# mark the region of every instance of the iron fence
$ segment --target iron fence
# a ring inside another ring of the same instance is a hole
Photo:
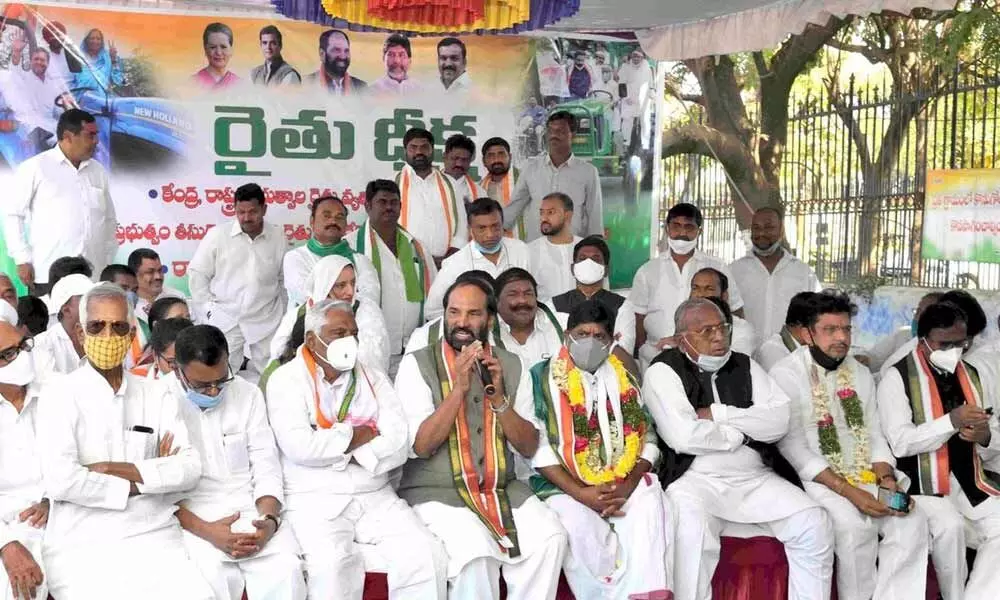
[[[960,66],[950,76],[917,83],[912,92],[885,94],[888,82],[860,87],[853,79],[835,103],[827,91],[794,97],[789,104],[788,140],[780,173],[781,194],[784,204],[786,236],[796,255],[811,265],[824,283],[848,286],[872,275],[882,285],[1000,289],[1000,264],[921,259],[920,246],[926,170],[952,168],[995,168],[998,157],[998,120],[1000,116],[1000,68],[978,65],[975,71]],[[678,202],[690,202],[702,208],[706,221],[701,248],[728,262],[743,256],[749,248],[748,233],[739,231],[734,212],[734,198],[721,165],[710,157],[679,155],[664,160],[659,219],[663,222],[668,208]],[[904,128],[894,124],[904,110],[917,105],[920,109]],[[675,124],[702,118],[697,107]],[[892,152],[893,135],[886,133],[896,126],[899,152]],[[878,155],[888,147],[884,168],[878,168]],[[844,123],[854,123],[853,132]]]

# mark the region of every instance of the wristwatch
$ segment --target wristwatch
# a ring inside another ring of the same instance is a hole
[[[278,516],[271,514],[266,514],[262,516],[266,520],[270,520],[274,522],[276,532],[280,528],[281,524],[281,520]]]

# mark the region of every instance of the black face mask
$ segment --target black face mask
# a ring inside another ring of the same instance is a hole
[[[846,356],[838,359],[831,357],[814,345],[810,345],[809,348],[810,353],[814,361],[821,367],[827,371],[836,371],[846,358]]]

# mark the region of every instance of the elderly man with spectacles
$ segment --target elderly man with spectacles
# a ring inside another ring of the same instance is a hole
[[[679,305],[674,317],[674,329],[680,337],[680,346],[660,353],[646,372],[641,392],[663,442],[660,449],[664,456],[658,475],[675,512],[675,595],[678,600],[710,600],[711,580],[720,555],[720,532],[726,523],[760,524],[784,544],[789,564],[788,599],[829,599],[833,567],[833,531],[824,509],[804,493],[794,471],[773,445],[789,431],[789,399],[760,366],[744,354],[730,351],[730,328],[720,308],[709,299],[692,298]]]
[[[134,334],[132,308],[122,288],[106,281],[89,289],[80,300],[76,335],[81,338],[87,362],[77,370],[56,379],[44,391],[40,401],[38,427],[40,461],[45,490],[54,504],[45,538],[45,563],[51,594],[58,598],[85,598],[167,600],[177,599],[208,600],[214,595],[184,551],[181,529],[175,516],[177,494],[196,486],[202,471],[201,459],[191,444],[176,399],[158,382],[148,382],[126,372],[122,365]]]

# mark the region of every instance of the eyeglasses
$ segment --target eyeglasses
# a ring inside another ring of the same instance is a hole
[[[91,336],[95,336],[99,335],[109,327],[114,335],[121,337],[126,335],[131,331],[131,326],[128,322],[119,321],[91,320],[86,322],[86,333]]]
[[[157,355],[157,358],[167,364],[171,370],[176,370],[176,360],[173,358],[168,358],[162,355]]]
[[[956,341],[937,341],[928,339],[928,342],[935,344],[938,348],[936,349],[946,351],[955,348],[960,348],[964,351],[969,349],[971,346],[971,339],[968,339]]]
[[[34,345],[34,340],[30,337],[25,337],[15,346],[9,347],[1,351],[0,352],[0,361],[7,363],[13,362],[19,355],[23,351],[30,352]]]
[[[850,335],[853,329],[851,325],[843,326],[830,325],[816,328],[817,331],[827,336],[832,336],[839,332],[843,332],[845,334]]]
[[[722,323],[715,326],[709,326],[697,331],[690,331],[694,335],[704,339],[711,339],[717,332],[721,332],[724,337],[728,337],[731,333],[732,329],[732,325],[726,323]]]
[[[175,371],[180,374],[182,380],[186,387],[198,393],[206,393],[210,390],[215,390],[220,394],[228,384],[233,381],[235,377],[230,367],[227,372],[229,374],[225,378],[211,382],[191,382],[184,373],[182,369]]]
[[[579,341],[592,338],[605,345],[611,343],[611,336],[603,332],[593,334],[586,331],[580,331],[571,335],[572,338]]]

